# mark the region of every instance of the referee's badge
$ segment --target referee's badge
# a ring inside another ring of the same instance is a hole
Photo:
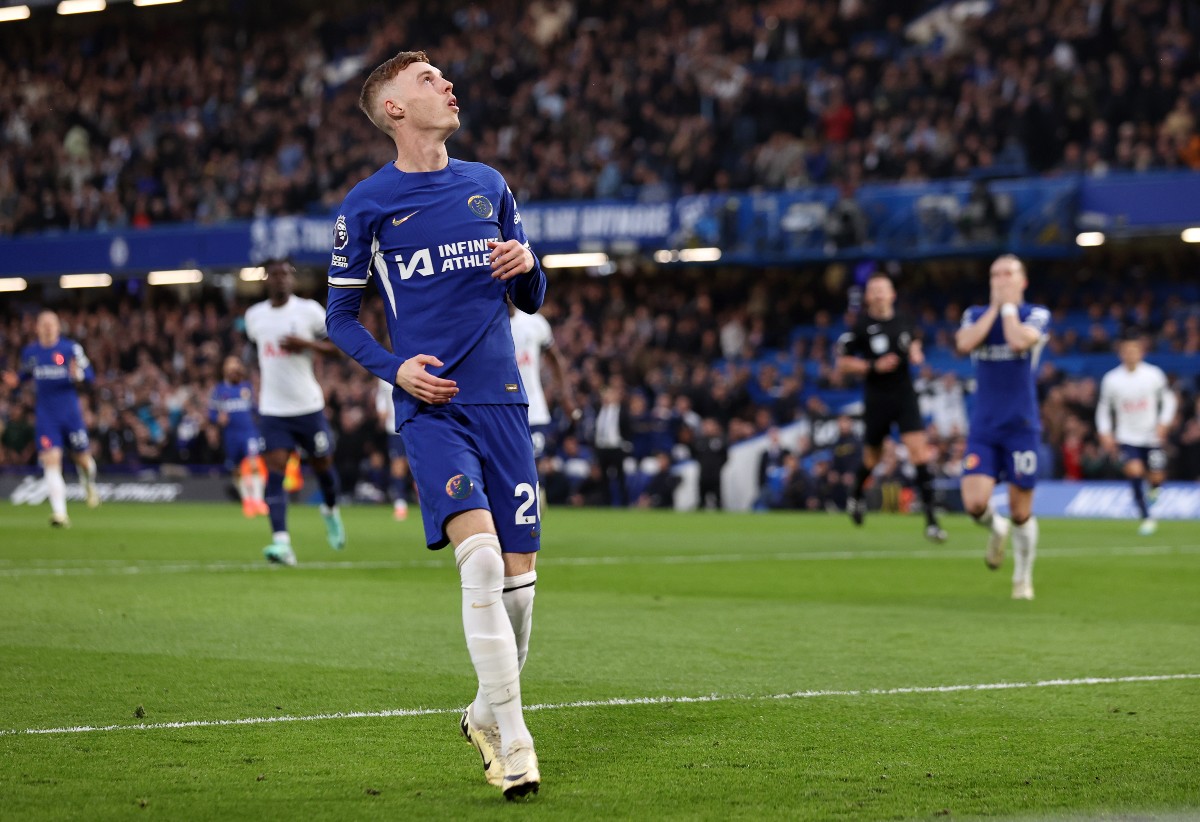
[[[471,211],[478,217],[482,219],[488,219],[493,215],[494,209],[492,204],[488,198],[483,195],[477,194],[468,198],[467,204]]]

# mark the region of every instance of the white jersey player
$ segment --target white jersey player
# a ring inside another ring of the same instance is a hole
[[[1129,336],[1120,342],[1118,349],[1122,364],[1106,374],[1102,380],[1096,415],[1096,429],[1103,446],[1112,453],[1119,449],[1126,477],[1132,482],[1133,495],[1142,519],[1138,532],[1143,535],[1153,534],[1157,527],[1149,511],[1165,478],[1166,457],[1162,449],[1168,429],[1176,414],[1177,401],[1162,370],[1144,361],[1143,340],[1137,336]],[[1143,477],[1149,480],[1150,488],[1149,503],[1143,488]]]
[[[393,518],[398,521],[405,521],[408,516],[408,498],[412,484],[407,455],[402,437],[397,433],[394,394],[395,385],[381,379],[378,382],[375,402],[377,416],[387,436],[389,460],[389,475],[387,492],[393,504]]]
[[[251,306],[245,314],[246,334],[257,346],[261,378],[259,409],[268,475],[266,495],[273,536],[272,543],[263,550],[269,562],[295,566],[296,561],[286,523],[287,499],[283,484],[287,462],[293,448],[299,447],[309,454],[322,492],[321,514],[325,522],[329,544],[337,551],[344,547],[346,538],[337,504],[338,478],[333,466],[333,439],[324,411],[324,393],[316,379],[313,367],[314,354],[336,355],[339,351],[326,337],[324,310],[319,303],[293,295],[295,268],[284,259],[266,262],[268,300]]]
[[[510,304],[509,309],[510,325],[520,377],[529,401],[528,411],[530,428],[536,457],[540,458],[554,442],[554,429],[552,417],[542,384],[541,371],[543,355],[550,366],[567,416],[573,419],[577,416],[572,390],[566,378],[563,359],[554,346],[553,333],[547,320],[539,314],[527,314],[518,311]]]

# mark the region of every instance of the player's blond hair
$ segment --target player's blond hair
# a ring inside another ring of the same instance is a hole
[[[991,265],[993,266],[1001,262],[1010,262],[1016,265],[1025,276],[1028,277],[1027,270],[1022,260],[1017,255],[1010,253],[1005,253],[996,258]]]
[[[411,64],[418,62],[430,62],[425,51],[401,51],[374,69],[365,82],[360,93],[359,106],[374,125],[390,137],[392,133],[389,121],[385,114],[378,106],[380,89]]]

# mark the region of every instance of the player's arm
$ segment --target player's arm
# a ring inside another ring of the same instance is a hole
[[[1101,445],[1106,451],[1115,451],[1116,445],[1113,435],[1113,423],[1114,401],[1111,381],[1106,375],[1101,382],[1095,418],[1096,431]]]
[[[557,348],[552,345],[544,349],[545,356],[560,394],[560,400],[564,411],[569,418],[576,419],[580,414],[575,398],[573,388],[567,378],[565,358]]]
[[[423,354],[404,360],[386,349],[368,332],[359,319],[363,291],[370,277],[371,243],[375,233],[369,219],[348,201],[343,206],[346,223],[346,237],[338,237],[335,233],[335,246],[329,272],[325,326],[329,338],[336,346],[377,377],[400,387],[421,401],[437,404],[447,403],[458,391],[454,382],[426,373],[426,365],[440,366],[444,364],[433,355]]]
[[[310,340],[290,335],[281,339],[280,346],[290,353],[300,353],[307,350],[326,356],[335,356],[340,355],[341,351],[334,343],[327,339]]]
[[[964,316],[963,321],[955,336],[955,343],[958,353],[966,355],[982,344],[991,330],[999,313],[999,306],[991,303],[979,316],[974,316],[970,308]]]
[[[1170,387],[1164,374],[1158,386],[1157,396],[1159,412],[1158,417],[1157,433],[1160,443],[1165,443],[1169,429],[1174,422],[1178,407],[1178,401],[1175,393]]]
[[[493,277],[508,282],[507,295],[515,307],[528,314],[533,314],[540,308],[544,300],[548,280],[537,258],[532,251],[522,225],[515,201],[510,189],[505,185],[501,201],[499,219],[502,238],[500,242],[490,242]]]
[[[5,385],[14,392],[33,377],[29,348],[27,347],[20,352],[17,371],[4,371],[0,377]]]
[[[73,354],[71,362],[71,374],[73,381],[77,384],[93,382],[95,377],[94,367],[87,356],[81,344],[77,343],[73,343]]]
[[[909,345],[908,354],[909,363],[914,366],[921,367],[925,362],[925,357],[923,349],[923,341],[914,334]]]
[[[1034,308],[1023,322],[1019,315],[1019,309],[1015,303],[1004,303],[1000,309],[1000,313],[1005,341],[1014,352],[1021,353],[1027,351],[1039,342],[1045,335],[1045,328],[1048,318],[1048,314],[1045,309]],[[1047,313],[1046,317],[1040,316]]]

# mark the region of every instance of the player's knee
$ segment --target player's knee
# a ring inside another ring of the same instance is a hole
[[[1032,517],[1032,513],[1028,512],[1013,512],[1011,518],[1013,525],[1018,527],[1023,525],[1029,521]]]
[[[454,554],[464,588],[478,588],[484,590],[498,590],[502,588],[505,568],[498,536],[491,533],[478,533],[463,540],[456,546]]]

